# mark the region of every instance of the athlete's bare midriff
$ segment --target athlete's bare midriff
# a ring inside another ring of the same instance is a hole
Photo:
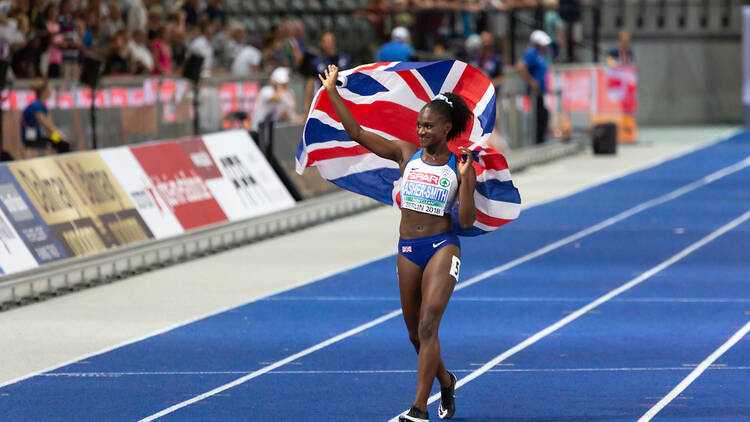
[[[411,210],[407,209],[402,209],[399,231],[401,239],[416,239],[440,234],[451,231],[453,227],[453,222],[451,217],[448,213],[442,216],[437,216]]]

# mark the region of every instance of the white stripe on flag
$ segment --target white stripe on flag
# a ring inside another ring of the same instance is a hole
[[[452,92],[460,80],[466,68],[467,64],[459,61],[454,61],[451,69],[445,79],[442,85],[438,94],[444,92]]]
[[[515,219],[520,215],[521,205],[517,203],[493,200],[475,191],[474,194],[474,198],[476,209],[489,216],[496,218],[511,220]]]
[[[328,180],[336,179],[354,174],[379,169],[390,168],[399,169],[398,163],[378,157],[374,154],[363,154],[358,156],[348,157],[334,158],[318,163],[317,167],[322,177]]]
[[[507,169],[503,170],[499,170],[485,169],[486,170],[477,176],[477,182],[485,182],[495,180],[503,182],[508,181],[512,181],[510,171]]]
[[[486,146],[486,140],[489,136],[483,135],[483,128],[481,127],[481,123],[478,117],[481,115],[490,104],[491,99],[495,96],[494,87],[491,83],[490,85],[479,102],[477,104],[474,110],[474,123],[470,137],[471,140],[476,140],[484,138],[483,146]],[[492,133],[491,129],[489,132]]]

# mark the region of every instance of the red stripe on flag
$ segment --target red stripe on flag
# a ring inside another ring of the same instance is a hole
[[[432,100],[427,93],[424,88],[411,71],[400,71],[396,72],[407,84],[411,89],[416,97],[426,102],[430,102]]]
[[[404,140],[412,143],[418,146],[418,138],[416,134],[416,121],[418,113],[410,109],[399,104],[387,101],[376,101],[370,104],[357,104],[344,99],[345,104],[356,120],[360,125],[372,128],[386,133],[398,139]],[[336,117],[337,115],[333,107],[327,94],[325,92],[319,98],[315,108],[327,114],[332,117]],[[336,121],[341,121],[337,117]]]
[[[366,65],[360,68],[356,69],[355,73],[363,71],[375,69],[381,66],[392,63],[394,62],[378,62],[380,63],[375,63],[368,65]]]
[[[504,156],[499,153],[494,154],[488,154],[481,156],[481,158],[485,164],[485,168],[493,170],[499,170],[497,171],[508,169],[508,165],[506,160]]]
[[[308,167],[319,161],[324,161],[330,159],[356,156],[370,153],[371,152],[362,146],[358,145],[353,147],[335,147],[320,149],[308,152]]]
[[[474,110],[478,102],[482,99],[490,85],[490,81],[478,70],[469,65],[467,65],[462,75],[452,92],[461,95],[471,110]]]
[[[485,225],[495,227],[499,227],[513,220],[509,220],[492,217],[484,213],[477,209],[476,212],[476,221],[477,221]]]

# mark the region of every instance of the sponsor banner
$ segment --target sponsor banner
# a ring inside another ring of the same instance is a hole
[[[562,110],[565,112],[590,112],[592,103],[591,74],[590,70],[574,70],[572,71],[565,71],[561,72],[561,83],[563,88],[561,92],[562,100]]]
[[[189,157],[176,140],[160,143],[129,148],[135,157],[155,188],[157,193],[175,216],[185,230],[226,221],[227,217]]]
[[[597,81],[597,112],[623,112],[629,114],[633,114],[637,112],[637,72],[635,67],[602,67],[596,69]]]
[[[155,238],[163,238],[183,233],[182,227],[170,208],[157,192],[150,178],[144,171],[128,147],[119,147],[99,150],[99,154],[131,201]]]
[[[103,251],[110,247],[114,246],[114,238],[100,221],[95,221],[89,209],[78,195],[78,191],[71,184],[68,177],[56,163],[54,158],[42,158],[11,163],[8,165],[13,174],[52,233],[62,244],[68,256],[81,256]]]
[[[10,223],[3,212],[0,212],[0,274],[7,274],[33,268],[37,266],[37,262]]]
[[[245,130],[236,130],[203,136],[203,143],[213,159],[214,166],[219,168],[221,176],[221,185],[217,182],[212,186],[221,187],[216,192],[217,197],[232,220],[247,218],[269,213],[291,207],[295,204],[294,199],[271,167],[258,147]]]
[[[105,108],[140,107],[146,105],[155,105],[157,100],[165,104],[176,104],[183,100],[188,87],[186,81],[178,79],[146,79],[140,88],[131,88],[115,86],[97,89],[95,99],[96,108]],[[251,114],[260,85],[256,82],[228,82],[215,87],[202,87],[202,89],[218,89],[221,100],[221,109],[222,115],[235,111],[244,111]],[[53,90],[51,97],[46,104],[49,110],[60,109],[64,110],[77,108],[82,109],[89,108],[92,101],[91,90],[87,86],[62,90]],[[6,90],[2,90],[2,109],[6,111],[15,110],[21,111],[35,100],[35,93],[31,90]]]
[[[129,197],[121,187],[97,151],[83,153],[63,155],[55,158],[55,162],[61,169],[75,190],[80,201],[88,208],[95,223],[101,227],[101,232],[112,237],[107,243],[113,245],[124,245],[144,241],[154,237],[151,232],[135,208]]]
[[[16,180],[7,166],[0,166],[0,209],[14,228],[38,263],[42,264],[67,257],[65,250],[61,244],[53,235]]]
[[[248,217],[247,209],[236,194],[234,189],[230,181],[224,179],[213,158],[207,149],[202,139],[198,138],[184,139],[179,141],[180,146],[188,156],[213,196],[219,204],[229,220],[234,221]]]

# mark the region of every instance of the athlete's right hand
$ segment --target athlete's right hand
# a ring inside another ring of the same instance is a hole
[[[322,83],[322,85],[326,90],[335,89],[338,73],[338,67],[334,65],[329,65],[325,71],[325,78],[318,73],[318,76]]]

